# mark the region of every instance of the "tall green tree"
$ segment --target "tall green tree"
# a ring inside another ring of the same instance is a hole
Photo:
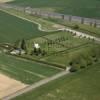
[[[21,49],[26,51],[27,50],[26,45],[26,43],[24,39],[23,39],[21,43]]]
[[[15,49],[19,48],[20,44],[20,40],[16,40],[14,44],[14,47]]]

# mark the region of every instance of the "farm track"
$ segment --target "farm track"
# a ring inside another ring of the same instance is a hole
[[[63,71],[51,77],[47,78],[35,83],[30,86],[28,86],[18,91],[3,98],[1,99],[4,100],[10,100],[22,94],[26,93],[39,87],[48,83],[61,77],[69,74],[71,72],[67,71]]]

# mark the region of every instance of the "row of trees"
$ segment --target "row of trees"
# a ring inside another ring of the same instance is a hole
[[[72,72],[79,70],[80,68],[82,68],[80,69],[85,68],[94,64],[94,63],[99,61],[100,55],[100,51],[99,53],[100,49],[100,46],[99,48],[95,48],[95,45],[94,47],[89,49],[90,50],[85,50],[79,53],[73,58],[72,59],[71,61],[70,59],[69,66],[73,67],[71,69]]]
[[[34,48],[31,52],[30,55],[34,55],[39,56],[39,55],[44,56],[47,54],[45,50],[43,50],[40,48],[36,49],[38,48]]]

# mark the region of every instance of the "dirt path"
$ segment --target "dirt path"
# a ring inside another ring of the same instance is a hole
[[[39,87],[48,83],[61,77],[70,73],[69,71],[63,71],[53,76],[40,81],[33,84],[34,85],[28,86],[25,88],[21,90],[11,94],[1,99],[4,100],[10,100],[16,97],[17,96],[22,95],[20,94],[26,93]]]
[[[4,3],[13,1],[15,0],[0,0],[0,3]]]

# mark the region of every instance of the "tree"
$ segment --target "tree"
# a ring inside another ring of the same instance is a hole
[[[15,49],[19,48],[20,40],[16,40],[14,44],[14,49]]]
[[[79,26],[77,24],[72,27],[75,29],[79,29]]]
[[[96,20],[94,23],[94,27],[98,26],[97,25]]]
[[[42,51],[40,47],[38,50],[38,54],[41,54]]]
[[[76,72],[77,70],[76,66],[71,66],[70,72]]]
[[[26,51],[26,43],[24,39],[23,39],[21,43],[21,49]]]
[[[69,20],[71,23],[72,19],[72,16],[69,16]]]
[[[42,56],[45,56],[46,55],[46,51],[44,49],[42,52]]]
[[[81,24],[84,24],[84,18],[81,19]]]
[[[92,24],[94,23],[90,22],[90,26],[92,26]]]
[[[62,16],[62,19],[64,19],[64,15],[60,15]]]
[[[34,52],[36,55],[37,51],[37,50],[34,46]]]
[[[69,61],[69,65],[72,66],[73,64],[72,60],[70,63]]]

